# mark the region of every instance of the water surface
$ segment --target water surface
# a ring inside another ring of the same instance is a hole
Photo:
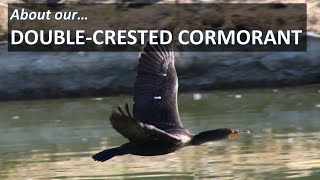
[[[320,179],[320,87],[296,88],[245,90],[215,91],[202,93],[179,94],[179,107],[184,125],[194,133],[215,128],[226,127],[251,130],[253,135],[246,135],[235,139],[209,143],[202,146],[185,148],[169,155],[153,157],[142,157],[128,155],[114,158],[104,163],[94,162],[90,156],[103,149],[120,145],[127,140],[111,128],[108,118],[112,109],[125,102],[131,102],[131,96],[76,99],[68,99],[37,101],[0,102],[0,179],[8,180],[31,179],[125,179],[265,179],[305,178],[310,179]]]

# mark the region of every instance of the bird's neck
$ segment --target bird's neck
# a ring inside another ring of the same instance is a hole
[[[227,129],[217,129],[213,130],[202,132],[194,136],[193,137],[190,142],[189,145],[199,145],[208,142],[213,141],[220,140],[228,138],[228,136],[231,132],[231,130]]]

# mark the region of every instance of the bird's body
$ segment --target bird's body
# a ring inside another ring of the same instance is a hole
[[[233,130],[226,128],[212,130],[203,132],[196,135],[191,134],[186,128],[184,128],[180,119],[177,100],[178,84],[178,79],[174,63],[174,54],[171,45],[153,45],[147,44],[143,49],[140,55],[137,75],[134,90],[134,96],[133,115],[130,110],[128,104],[125,105],[125,112],[118,106],[118,112],[113,111],[110,117],[112,127],[130,141],[118,147],[102,151],[93,156],[93,159],[97,161],[105,161],[113,157],[128,154],[144,156],[151,156],[168,154],[178,150],[186,146],[199,145],[209,141],[213,141],[235,136],[245,131]]]
[[[178,140],[173,140],[171,141],[158,139],[150,140],[150,141],[139,144],[140,143],[129,143],[126,145],[131,146],[131,148],[132,152],[129,154],[144,156],[148,156],[163,155],[171,153],[185,147],[190,140],[190,134],[182,135],[186,132],[183,132],[179,130],[177,132],[176,130],[177,136],[178,137],[182,139]]]

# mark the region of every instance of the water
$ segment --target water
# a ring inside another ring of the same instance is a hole
[[[217,91],[193,94],[191,93],[179,95],[179,107],[184,125],[195,133],[205,130],[223,127],[250,129],[253,134],[241,136],[235,139],[210,143],[196,147],[188,147],[169,155],[153,157],[124,156],[114,158],[104,163],[95,162],[91,159],[92,155],[103,149],[120,145],[127,141],[113,129],[107,119],[112,109],[118,105],[132,100],[130,96],[96,98],[14,102],[0,102],[0,179],[6,180],[33,179],[149,179],[274,179],[296,178],[320,179],[320,87],[297,88],[224,91]]]

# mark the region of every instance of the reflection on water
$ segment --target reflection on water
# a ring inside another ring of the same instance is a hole
[[[211,143],[196,147],[188,147],[169,155],[153,157],[124,156],[114,158],[104,163],[93,162],[91,155],[105,148],[120,145],[127,141],[113,130],[107,119],[113,107],[126,101],[131,102],[131,97],[115,97],[84,99],[77,99],[0,103],[0,179],[128,179],[132,178],[143,179],[243,179],[277,179],[307,177],[311,179],[320,179],[320,87],[303,88],[265,89],[256,90],[214,91],[209,93],[183,94],[179,96],[179,107],[184,125],[195,133],[200,131],[222,127],[245,129],[249,128],[253,134],[249,136],[241,136],[237,139],[227,140]]]

